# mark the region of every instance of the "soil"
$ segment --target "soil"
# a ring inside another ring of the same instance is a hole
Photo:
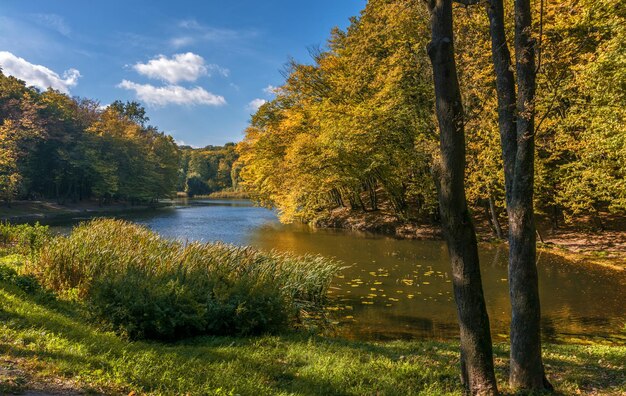
[[[11,358],[4,356],[0,356],[0,394],[7,395],[38,396],[72,396],[85,394],[76,383],[68,379],[63,379],[59,377],[40,377],[32,374],[39,372],[36,367],[27,368],[27,361],[16,358]]]

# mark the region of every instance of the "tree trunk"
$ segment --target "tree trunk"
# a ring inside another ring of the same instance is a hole
[[[504,239],[504,238],[501,226],[498,217],[497,211],[496,209],[494,200],[492,195],[490,193],[488,201],[490,216],[491,214],[491,219],[496,235],[497,239]]]
[[[440,132],[440,142],[441,158],[434,168],[435,178],[437,185],[443,228],[447,243],[452,269],[454,293],[460,327],[462,376],[472,395],[494,395],[498,394],[493,365],[493,360],[489,321],[484,300],[478,256],[477,242],[475,232],[467,206],[464,185],[465,159],[465,145],[463,111],[454,55],[453,40],[452,0],[432,0],[428,2],[431,15],[432,40],[427,49],[432,63],[436,100],[436,109]]]
[[[506,202],[507,209],[510,204],[514,174],[515,160],[517,149],[517,131],[515,113],[516,105],[515,80],[511,65],[511,57],[505,34],[503,0],[491,0],[487,7],[487,13],[490,24],[490,33],[492,44],[492,57],[496,79],[496,83],[498,107],[498,120],[504,167]]]
[[[378,202],[376,188],[376,181],[377,180],[372,177],[368,177],[365,182],[369,197],[370,204],[372,211],[377,211],[378,209]]]
[[[534,97],[536,85],[535,79],[534,42],[531,38],[531,12],[529,0],[515,0],[515,38],[518,96],[516,101],[514,77],[504,27],[503,0],[491,0],[487,8],[492,42],[492,55],[494,66],[498,99],[499,124],[504,165],[507,210],[509,221],[509,280],[512,309],[511,338],[510,384],[514,388],[536,390],[553,389],[545,377],[541,354],[540,321],[540,308],[536,262],[536,229],[534,221],[533,195],[534,183]]]
[[[355,191],[354,193],[357,204],[359,205],[362,211],[367,212],[367,209],[361,197],[361,195],[359,191]]]
[[[553,389],[545,377],[541,353],[540,317],[540,306],[537,269],[536,264],[536,228],[534,218],[533,198],[534,188],[534,147],[535,133],[534,129],[536,76],[534,52],[535,44],[531,36],[531,11],[530,0],[515,0],[515,44],[518,93],[517,104],[517,148],[510,206],[510,238],[509,279],[512,309],[511,334],[511,358],[510,383],[513,388],[532,390]]]

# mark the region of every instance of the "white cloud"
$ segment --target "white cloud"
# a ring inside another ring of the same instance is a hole
[[[278,87],[272,85],[268,85],[267,87],[263,89],[263,93],[264,92],[269,95],[273,95],[276,94],[279,89]]]
[[[81,76],[80,72],[72,67],[63,73],[62,77],[58,74],[45,66],[33,64],[20,57],[6,51],[0,51],[0,66],[5,74],[13,76],[26,82],[27,84],[44,90],[50,87],[58,90],[69,95],[69,88],[75,86]]]
[[[247,107],[250,110],[257,111],[260,107],[266,103],[267,103],[267,100],[259,98],[256,98],[249,103]]]
[[[180,140],[174,139],[175,143],[179,146],[188,146],[192,148],[197,149],[201,147],[195,145],[186,143],[184,140]],[[172,132],[171,130],[170,132]]]
[[[218,106],[225,105],[226,101],[223,96],[213,94],[200,87],[195,87],[190,89],[175,85],[169,85],[161,87],[156,87],[150,84],[138,84],[124,79],[118,86],[120,88],[135,91],[137,98],[150,105],[163,106],[170,104],[183,105],[199,105]]]
[[[150,78],[159,79],[167,82],[173,84],[183,81],[195,81],[202,76],[209,75],[214,72],[228,77],[229,71],[214,64],[206,64],[204,59],[199,55],[189,52],[182,54],[176,54],[169,58],[163,55],[160,55],[146,63],[136,63],[133,67],[137,72]]]

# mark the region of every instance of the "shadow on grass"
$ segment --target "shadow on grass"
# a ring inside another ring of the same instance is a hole
[[[218,389],[244,394],[352,395],[357,394],[452,394],[462,391],[458,375],[458,344],[454,342],[406,341],[379,343],[351,341],[292,333],[272,336],[238,338],[204,336],[169,344],[154,342],[130,342],[86,324],[84,312],[72,304],[27,294],[12,286],[0,284],[0,318],[2,322],[0,337],[0,353],[49,364],[53,370],[66,377],[79,378],[87,385],[111,386],[118,390],[163,393],[216,393]],[[549,375],[558,389],[566,383],[569,390],[577,387],[584,391],[620,392],[626,389],[626,381],[623,369],[624,350],[605,352],[584,346],[548,345],[545,361]],[[508,348],[497,344],[494,349],[498,377],[502,385],[507,375]]]

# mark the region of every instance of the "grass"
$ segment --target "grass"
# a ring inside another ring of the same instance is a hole
[[[208,195],[208,198],[215,199],[249,199],[251,195],[247,192],[243,191],[235,191],[224,190],[220,191],[214,192]]]
[[[55,299],[48,294],[25,292],[11,282],[0,281],[0,394],[36,390],[48,392],[69,391],[90,393],[167,395],[174,394],[208,395],[456,395],[462,392],[458,376],[458,346],[455,342],[401,341],[384,343],[347,341],[294,332],[270,336],[248,337],[198,337],[175,343],[133,342],[104,331],[87,322],[81,305]],[[626,378],[624,372],[626,347],[595,344],[585,345],[546,345],[544,357],[550,378],[562,394],[588,394],[621,395],[626,394]],[[504,384],[506,376],[507,346],[498,343],[495,347],[497,374],[500,384]],[[13,266],[17,259],[13,256],[0,259],[0,264]]]

